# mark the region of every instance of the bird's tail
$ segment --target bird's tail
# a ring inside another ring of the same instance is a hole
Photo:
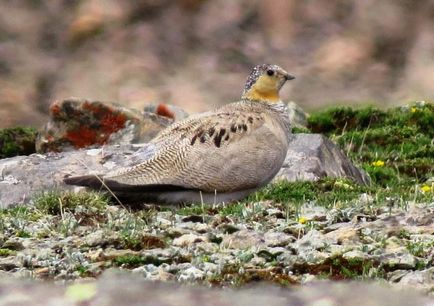
[[[85,175],[83,176],[76,176],[64,178],[64,183],[71,185],[81,186],[88,187],[95,189],[99,189],[100,188],[104,185],[102,176],[96,175]]]

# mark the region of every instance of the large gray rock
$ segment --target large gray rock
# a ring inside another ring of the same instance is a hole
[[[45,191],[54,190],[71,190],[78,187],[67,186],[63,182],[63,178],[68,175],[79,175],[95,173],[105,173],[112,169],[136,163],[151,156],[153,151],[151,146],[145,144],[142,145],[106,146],[96,149],[44,154],[35,154],[28,156],[21,156],[0,160],[0,207],[8,207],[15,204],[30,203],[33,197]],[[366,175],[354,166],[336,146],[324,136],[313,134],[296,134],[291,143],[289,151],[282,169],[275,179],[285,179],[290,181],[301,180],[315,180],[327,176],[337,177],[344,176],[364,184],[369,180]]]
[[[282,168],[276,176],[275,181],[284,179],[290,181],[315,181],[324,177],[346,177],[360,184],[369,184],[369,178],[365,173],[357,168],[333,142],[326,137],[320,134],[295,134],[290,144],[288,152]]]
[[[8,277],[0,279],[0,305],[26,305],[30,304],[34,306],[45,305],[103,305],[107,306],[116,305],[205,305],[284,305],[289,306],[302,305],[364,305],[368,306],[387,305],[432,305],[432,300],[414,292],[392,290],[379,284],[353,283],[338,282],[340,283],[320,282],[294,290],[287,288],[275,287],[265,284],[260,284],[250,288],[234,290],[187,286],[171,283],[145,281],[138,276],[120,275],[110,273],[96,281],[71,284],[67,286],[57,285],[50,283],[33,282],[9,278]]]

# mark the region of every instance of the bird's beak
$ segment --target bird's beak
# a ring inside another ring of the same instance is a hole
[[[285,75],[286,80],[291,80],[295,79],[295,76],[291,75],[287,73]]]

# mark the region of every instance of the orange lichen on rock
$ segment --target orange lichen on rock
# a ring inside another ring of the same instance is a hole
[[[57,115],[59,115],[61,111],[61,107],[60,107],[59,103],[55,102],[50,105],[50,110],[49,108],[50,113],[54,119],[55,118],[59,116]]]
[[[76,148],[83,148],[90,145],[97,143],[97,136],[95,131],[86,126],[81,126],[75,130],[71,130],[66,133],[66,137],[69,142]]]
[[[157,106],[156,113],[156,114],[162,116],[167,117],[173,119],[175,119],[175,115],[169,108],[166,104],[162,103],[161,103]]]
[[[101,124],[101,128],[105,133],[109,133],[110,134],[116,132],[121,129],[125,127],[125,122],[126,124],[127,119],[125,115],[121,113],[106,113],[100,122]]]

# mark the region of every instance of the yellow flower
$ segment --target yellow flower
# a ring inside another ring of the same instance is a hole
[[[385,162],[381,160],[376,160],[378,161],[375,161],[371,164],[375,167],[383,167],[385,164]]]
[[[432,186],[426,185],[425,185],[421,187],[421,191],[424,193],[426,193],[432,191]]]
[[[411,107],[411,111],[410,109],[411,113],[415,113],[418,109],[415,107]]]
[[[303,217],[300,217],[298,221],[300,224],[304,224],[308,221],[307,218]]]

